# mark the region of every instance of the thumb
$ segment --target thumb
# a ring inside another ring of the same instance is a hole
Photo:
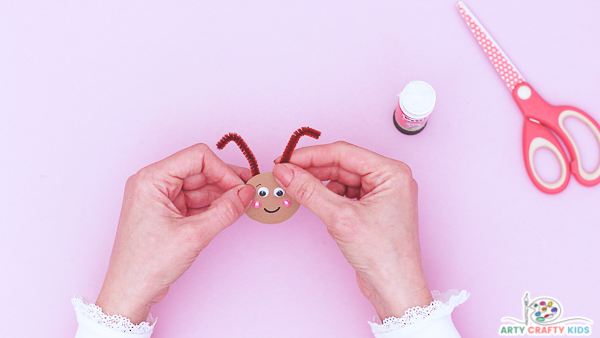
[[[255,193],[255,187],[248,185],[240,185],[223,193],[218,199],[214,200],[206,211],[199,215],[203,218],[202,222],[211,233],[211,237],[215,236],[222,230],[232,224],[244,214],[253,198]]]
[[[287,193],[301,204],[305,206],[314,213],[326,223],[331,217],[346,201],[346,199],[334,193],[325,187],[321,181],[305,170],[295,165],[288,163],[276,164],[273,169],[273,173],[278,183],[285,187]]]

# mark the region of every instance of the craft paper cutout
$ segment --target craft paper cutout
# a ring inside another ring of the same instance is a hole
[[[257,175],[251,178],[247,184],[255,187],[257,191],[255,197],[246,213],[250,218],[261,223],[270,224],[275,224],[280,223],[290,218],[299,208],[300,204],[288,195],[285,192],[277,183],[272,172],[268,172]]]
[[[253,177],[246,183],[255,187],[256,193],[251,205],[246,213],[250,218],[261,223],[270,224],[275,224],[280,223],[290,218],[299,208],[300,204],[288,195],[283,188],[278,185],[272,172],[260,173],[257,161],[254,155],[244,140],[238,134],[230,133],[224,136],[217,144],[217,148],[221,150],[231,141],[235,142],[249,162]],[[295,131],[291,137],[282,155],[280,163],[288,163],[301,136],[308,136],[318,139],[321,133],[314,129],[308,127],[304,127]]]

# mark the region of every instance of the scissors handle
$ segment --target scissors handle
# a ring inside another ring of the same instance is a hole
[[[600,162],[595,170],[588,172],[583,169],[580,152],[572,136],[565,126],[564,122],[566,118],[576,118],[587,126],[595,137],[600,150],[600,125],[586,113],[574,107],[566,106],[553,106],[544,101],[528,83],[522,82],[513,89],[513,96],[526,120],[539,126],[533,126],[526,123],[524,130],[524,150],[531,149],[530,143],[537,137],[547,140],[544,144],[558,156],[558,153],[565,154],[557,139],[545,127],[550,128],[565,144],[571,156],[571,162],[566,173],[572,172],[578,182],[585,186],[592,186],[600,183]],[[524,154],[531,178],[536,182],[530,171],[531,161],[527,163],[528,153]],[[541,141],[536,141],[534,149],[540,149]],[[548,144],[554,145],[560,152],[556,153]],[[546,188],[554,191],[558,188]],[[564,171],[561,170],[561,178]],[[539,188],[545,192],[549,191]],[[562,160],[560,159],[562,170]]]
[[[592,186],[600,183],[600,160],[597,167],[592,172],[588,172],[583,168],[580,153],[576,143],[567,129],[564,124],[565,119],[569,117],[578,119],[587,126],[595,137],[598,144],[598,148],[600,151],[600,125],[586,113],[574,107],[564,106],[565,107],[560,107],[563,111],[559,114],[558,121],[559,126],[569,142],[565,142],[568,148],[572,158],[571,167],[571,171],[579,183],[585,186]]]
[[[543,192],[550,194],[558,193],[565,189],[569,182],[570,174],[567,157],[562,147],[557,139],[549,129],[539,123],[534,122],[527,118],[524,123],[523,132],[523,149],[524,159],[528,175],[536,187]],[[558,180],[554,182],[545,182],[538,174],[535,167],[533,158],[536,151],[541,148],[548,148],[557,158],[560,165],[560,176]]]

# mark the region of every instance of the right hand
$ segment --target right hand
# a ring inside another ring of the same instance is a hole
[[[432,299],[422,270],[418,232],[417,203],[417,186],[407,165],[344,142],[337,142],[332,144],[307,147],[295,150],[289,163],[279,164],[277,158],[273,172],[277,180],[293,198],[316,214],[322,221],[348,261],[355,268],[360,291],[371,301],[381,319],[392,316],[401,317],[411,306],[428,306]],[[326,186],[320,181],[330,181]]]

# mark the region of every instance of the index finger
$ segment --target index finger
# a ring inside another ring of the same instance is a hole
[[[182,181],[189,177],[201,174],[211,181],[214,182],[223,189],[227,190],[244,183],[236,173],[225,163],[213,153],[207,145],[203,144],[197,144],[188,148],[182,150],[148,167],[151,170],[159,174],[178,179]]]
[[[331,144],[310,146],[294,150],[290,162],[303,168],[316,167],[339,167],[348,172],[364,176],[374,172],[384,164],[389,163],[390,159],[360,147],[344,142],[336,142]],[[279,158],[275,163],[279,163]]]
[[[204,174],[193,175],[188,177],[184,179],[183,184],[183,190],[194,190],[215,182],[210,181]],[[239,178],[240,177],[245,183],[252,177],[251,170],[246,168],[240,167],[235,165],[227,164]]]

